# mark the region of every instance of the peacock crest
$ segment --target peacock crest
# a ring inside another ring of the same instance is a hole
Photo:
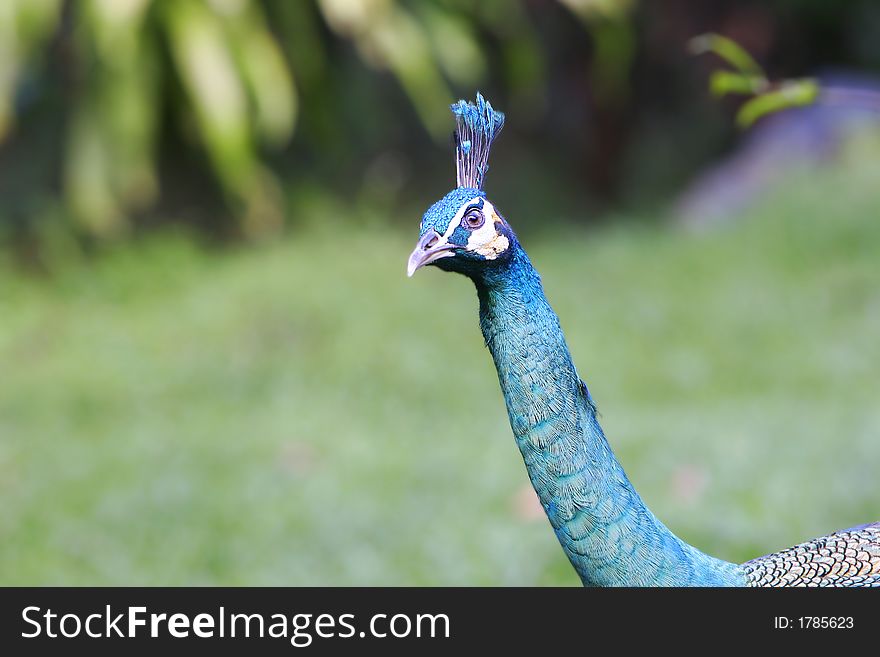
[[[460,100],[450,106],[456,121],[455,134],[457,186],[481,190],[485,176],[488,170],[488,158],[492,143],[504,127],[505,115],[493,109],[492,105],[477,91],[475,103]]]

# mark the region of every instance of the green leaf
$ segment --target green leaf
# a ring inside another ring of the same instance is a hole
[[[264,142],[276,146],[284,145],[292,134],[297,112],[297,99],[293,82],[293,72],[288,66],[280,47],[269,30],[260,6],[256,2],[240,3],[230,6],[221,15],[221,20],[242,81],[247,90],[251,108],[252,123],[255,131]]]
[[[420,22],[424,27],[431,49],[432,55],[448,78],[456,84],[465,87],[477,86],[486,76],[486,62],[476,35],[467,21],[451,12],[428,3],[416,5]]]
[[[758,96],[744,103],[737,114],[736,121],[741,128],[749,127],[762,117],[768,114],[796,107],[800,107],[812,104],[818,96],[819,86],[814,80],[804,79],[784,83],[781,87],[775,90]]]
[[[752,95],[759,93],[767,86],[767,80],[762,77],[749,76],[725,70],[720,70],[712,73],[710,77],[710,90],[713,95],[717,97],[722,97],[729,94]]]
[[[93,236],[111,238],[124,233],[128,226],[126,217],[112,186],[114,163],[106,123],[102,122],[100,112],[87,102],[81,102],[72,117],[70,128],[67,134],[64,164],[64,182],[65,196],[73,215],[80,227]]]
[[[49,49],[45,47],[45,43],[49,38],[60,21],[61,13],[59,0],[4,0],[0,5],[0,141],[4,138],[12,127],[14,120],[14,103],[15,91],[22,70],[33,65],[42,58]]]
[[[691,52],[695,54],[704,54],[710,52],[715,54],[723,59],[743,75],[749,77],[767,78],[763,70],[745,49],[729,38],[713,33],[707,33],[690,39],[688,46]]]
[[[218,15],[196,0],[181,0],[163,5],[172,59],[192,109],[199,135],[214,168],[227,192],[239,197],[246,197],[253,183],[256,161],[248,117],[246,93]]]
[[[321,0],[319,6],[328,24],[333,31],[354,40],[361,54],[371,65],[391,71],[409,97],[425,128],[439,141],[448,140],[448,101],[453,95],[443,77],[441,69],[430,48],[430,39],[424,26],[404,6],[393,3],[378,3],[368,12],[368,3],[350,3],[343,0]]]

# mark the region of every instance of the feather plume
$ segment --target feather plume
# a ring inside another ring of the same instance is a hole
[[[488,160],[491,144],[503,128],[505,117],[503,113],[494,110],[489,102],[478,91],[475,103],[460,100],[450,106],[455,117],[456,127],[455,133],[457,186],[478,189],[482,189],[484,178],[488,168]]]

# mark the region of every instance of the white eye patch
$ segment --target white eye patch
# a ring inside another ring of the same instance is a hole
[[[507,237],[499,233],[496,227],[496,222],[501,223],[500,219],[491,203],[481,197],[476,197],[461,206],[449,224],[445,232],[432,248],[447,244],[449,239],[462,222],[467,211],[478,201],[483,201],[482,212],[485,218],[484,224],[478,229],[472,230],[466,248],[470,251],[475,252],[489,260],[495,259],[509,247],[509,241]],[[437,256],[438,258],[452,256],[452,251]]]
[[[500,219],[491,204],[486,200],[482,209],[486,221],[479,229],[473,230],[469,238],[467,246],[468,250],[475,252],[489,260],[495,259],[509,248],[509,241],[506,236],[498,232],[496,222],[500,224]]]

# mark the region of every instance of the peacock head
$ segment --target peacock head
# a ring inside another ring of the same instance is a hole
[[[421,223],[419,240],[408,261],[407,274],[411,277],[415,271],[425,265],[435,265],[442,269],[472,275],[489,266],[505,261],[509,254],[515,238],[509,226],[482,190],[483,181],[488,168],[488,156],[492,142],[504,125],[504,114],[494,110],[489,102],[477,92],[476,103],[471,103],[461,100],[451,106],[456,122],[455,140],[456,152],[457,187],[431,206],[424,215]]]

